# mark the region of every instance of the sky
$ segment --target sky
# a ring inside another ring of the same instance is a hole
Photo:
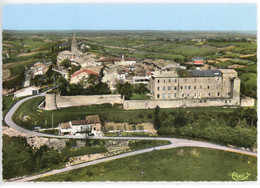
[[[188,30],[211,31],[256,31],[257,27],[257,8],[256,4],[71,4],[63,5],[59,4],[31,5],[19,4],[21,5],[4,5],[2,9],[2,28],[12,30]]]

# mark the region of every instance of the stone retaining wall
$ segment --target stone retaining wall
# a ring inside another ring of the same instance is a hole
[[[128,110],[129,109],[145,109],[154,108],[158,105],[161,108],[171,108],[190,107],[201,107],[220,106],[240,106],[240,99],[238,98],[236,99],[187,99],[167,100],[125,100],[123,103],[123,108]]]
[[[109,103],[113,105],[113,104],[117,103],[122,104],[123,100],[119,94],[103,95],[87,95],[67,96],[62,96],[59,94],[46,94],[45,100],[46,98],[45,105],[45,110],[52,110],[62,108],[77,106],[85,106],[89,105],[100,104]]]

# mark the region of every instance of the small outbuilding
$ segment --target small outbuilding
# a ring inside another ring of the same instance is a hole
[[[40,88],[35,86],[29,86],[31,87],[27,87],[17,91],[14,93],[14,98],[17,98],[27,96],[40,94],[39,93]]]

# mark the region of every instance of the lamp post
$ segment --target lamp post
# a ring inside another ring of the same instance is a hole
[[[154,137],[154,151],[155,149],[155,135]]]

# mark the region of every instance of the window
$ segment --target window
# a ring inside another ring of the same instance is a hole
[[[194,86],[194,89],[196,89],[196,86]]]
[[[182,94],[182,97],[184,97],[184,94]]]
[[[218,91],[217,96],[220,96],[220,93]]]
[[[169,80],[169,84],[171,82],[170,78]]]
[[[212,95],[210,94],[212,93],[208,93],[208,96]]]
[[[177,86],[176,87],[175,85],[174,90],[177,90]]]
[[[183,89],[183,86],[180,86],[181,90]]]
[[[200,85],[200,89],[202,89],[202,85]]]
[[[177,83],[177,79],[175,79],[175,83]]]
[[[196,93],[194,93],[194,97],[196,97]]]
[[[191,86],[188,86],[188,89],[191,89]]]
[[[200,97],[200,93],[198,93],[198,97]]]
[[[160,87],[157,87],[157,91],[161,90],[160,89]]]
[[[94,127],[94,131],[96,131],[96,127]]]
[[[172,97],[171,96],[170,92],[169,94],[168,92],[168,98]]]
[[[164,82],[165,84],[165,80],[164,78]]]
[[[189,94],[187,94],[187,97],[189,97]]]
[[[165,98],[165,94],[164,92],[162,98]]]
[[[166,86],[163,86],[163,90],[164,92],[166,88],[164,87]]]
[[[171,90],[171,86],[168,86],[168,90]]]
[[[160,80],[158,78],[157,82],[160,83]]]
[[[176,95],[178,94],[174,93],[174,97],[178,96]]]
[[[210,86],[206,87],[209,89],[210,89]]]
[[[185,89],[187,89],[187,86],[185,86]]]
[[[230,96],[230,92],[228,92],[228,96]]]
[[[157,94],[157,98],[160,98],[160,94]]]

